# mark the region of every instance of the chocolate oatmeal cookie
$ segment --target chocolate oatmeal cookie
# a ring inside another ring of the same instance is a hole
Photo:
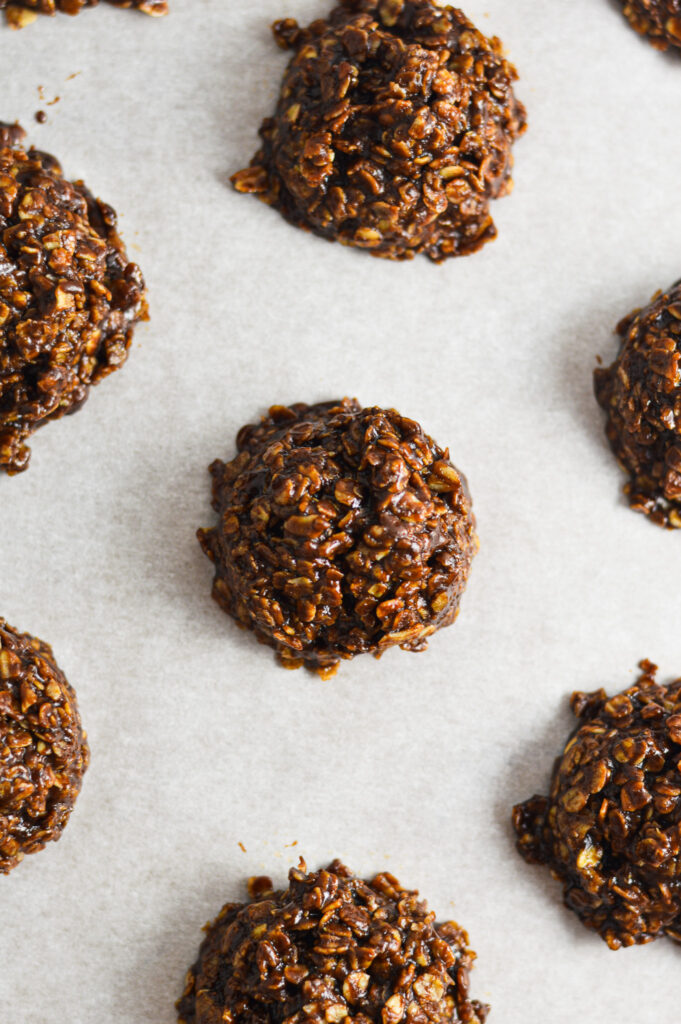
[[[5,10],[5,14],[8,24],[13,28],[21,28],[34,21],[38,14],[51,15],[61,12],[70,15],[78,15],[83,8],[96,6],[100,0],[0,0],[0,10]],[[161,16],[166,14],[168,10],[167,0],[106,0],[111,4],[123,8],[134,8],[152,16]]]
[[[47,842],[59,839],[76,801],[89,760],[89,749],[82,727],[74,692],[56,663],[51,648],[41,640],[18,632],[0,618],[0,873],[8,873],[28,854],[41,850]]]
[[[681,528],[681,280],[664,293],[658,292],[647,307],[634,311],[619,324],[617,330],[622,340],[618,357],[610,367],[596,369],[594,378],[597,400],[608,415],[606,433],[613,452],[630,478],[624,488],[630,507],[650,517],[651,521],[669,528]]]
[[[515,68],[504,58],[501,41],[484,37],[458,9],[428,0],[343,0],[328,16],[303,29],[290,18],[273,25],[276,42],[295,51],[284,77],[277,110],[261,127],[262,146],[248,168],[232,177],[236,190],[254,194],[279,210],[290,222],[331,240],[365,249],[375,256],[401,260],[423,253],[436,262],[473,252],[496,236],[489,202],[511,191],[512,144],[525,128],[526,112],[514,95]]]
[[[640,34],[648,37],[653,46],[661,50],[667,50],[670,46],[681,47],[681,0],[619,0],[622,4],[625,15],[634,29]]]
[[[681,942],[681,679],[665,687],[656,681],[656,666],[642,661],[642,673],[637,683],[610,699],[604,691],[572,694],[572,708],[580,722],[554,767],[549,797],[536,796],[514,808],[513,817],[520,852],[528,862],[546,864],[563,884],[565,905],[576,913],[587,927],[596,930],[612,949],[648,942],[664,934]]]
[[[67,181],[55,157],[23,146],[24,133],[19,127],[0,124],[0,469],[12,475],[27,469],[30,456],[27,440],[41,425],[81,408],[92,387],[125,362],[137,322],[148,318],[145,288],[140,268],[129,260],[117,231],[115,210],[93,196],[82,182]]]
[[[273,892],[269,878],[251,879],[249,903],[228,903],[207,930],[196,964],[189,971],[184,994],[177,1006],[182,1024],[272,1024],[340,1024],[344,1021],[371,1024],[483,1024],[489,1008],[468,998],[469,974],[476,956],[468,947],[468,935],[454,922],[439,924],[417,892],[404,889],[392,875],[384,873],[367,882],[356,877],[337,859],[325,870],[308,873],[304,862],[289,872],[289,888]]]
[[[361,407],[354,399],[312,405],[274,406],[260,424],[244,426],[237,438],[238,455],[229,462],[213,462],[213,505],[219,517],[214,528],[198,531],[202,547],[215,565],[213,597],[239,624],[253,630],[259,639],[275,648],[282,663],[291,668],[304,664],[330,675],[341,660],[366,652],[378,654],[395,645],[414,652],[424,650],[428,636],[455,620],[478,544],[466,479],[418,424],[393,410]]]

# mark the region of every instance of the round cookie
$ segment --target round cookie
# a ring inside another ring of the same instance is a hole
[[[227,904],[209,927],[195,966],[189,971],[184,995],[177,1005],[182,1024],[217,1024],[220,1020],[240,1024],[340,1024],[344,1021],[371,1024],[483,1024],[489,1008],[468,998],[468,975],[476,955],[468,948],[468,935],[453,922],[438,924],[416,892],[404,890],[393,876],[381,873],[371,881],[360,880],[336,859],[326,870],[308,874],[304,861],[289,873],[289,889],[273,893],[269,879],[252,879],[248,904]]]
[[[454,622],[478,544],[466,480],[420,425],[392,410],[361,407],[355,399],[311,405],[273,406],[259,425],[243,427],[237,438],[238,455],[228,463],[213,462],[213,505],[219,517],[216,527],[198,532],[204,551],[215,564],[214,598],[238,623],[254,631],[259,640],[273,646],[288,668],[305,664],[329,675],[342,659],[366,652],[379,654],[392,645],[420,652],[433,632]]]
[[[571,705],[579,723],[554,767],[549,797],[536,796],[514,808],[513,817],[520,852],[528,862],[546,864],[563,884],[565,905],[576,913],[587,927],[596,930],[612,949],[645,943],[665,934],[681,942],[681,679],[665,687],[656,682],[656,666],[642,661],[642,675],[632,687],[609,699],[604,690],[573,694]]]
[[[0,873],[8,873],[28,854],[41,850],[47,842],[58,840],[67,822],[81,787],[83,775],[89,764],[89,749],[82,727],[74,692],[56,663],[51,648],[41,640],[17,632],[0,618]]]
[[[375,256],[401,260],[422,252],[436,262],[473,252],[497,235],[489,210],[490,201],[511,191],[512,144],[525,127],[525,111],[514,95],[512,85],[517,76],[497,38],[487,39],[458,9],[428,0],[344,0],[323,20],[315,21],[305,30],[290,18],[273,25],[278,44],[295,52],[283,79],[277,112],[261,126],[262,147],[247,168],[232,177],[237,191],[253,193],[280,211],[289,221],[331,240],[366,249]]]
[[[67,182],[55,157],[23,146],[24,132],[16,126],[0,125],[0,470],[14,475],[26,469],[31,455],[26,442],[41,425],[77,410],[86,401],[91,386],[119,368],[126,360],[135,324],[148,317],[144,283],[139,267],[130,262],[116,230],[116,215],[111,207],[94,198],[82,182]]]
[[[665,293],[659,292],[644,309],[636,310],[619,324],[617,330],[622,339],[619,355],[611,367],[596,369],[594,379],[597,400],[608,415],[606,433],[613,452],[631,478],[624,488],[630,507],[647,515],[657,524],[672,528],[681,528],[681,282],[677,282]]]

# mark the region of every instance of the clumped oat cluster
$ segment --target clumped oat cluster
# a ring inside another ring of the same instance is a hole
[[[31,455],[26,441],[40,425],[77,410],[87,399],[90,387],[124,364],[136,323],[148,317],[144,283],[139,267],[129,261],[116,229],[116,214],[111,207],[94,198],[82,182],[67,182],[56,159],[47,154],[22,147],[23,131],[15,126],[0,125],[0,469],[14,475],[26,469]]]
[[[619,355],[611,367],[595,371],[595,388],[598,401],[608,415],[606,433],[614,454],[630,477],[624,491],[632,508],[647,515],[657,524],[672,528],[681,528],[681,280],[664,293],[659,292],[645,309],[635,311],[618,325],[618,332],[622,339]]]
[[[648,36],[652,44],[661,50],[667,50],[670,46],[681,47],[681,0],[620,0],[623,6],[624,13],[634,29],[642,35]]]
[[[634,686],[609,699],[604,690],[573,694],[572,707],[580,723],[555,765],[549,797],[536,796],[513,810],[519,850],[529,862],[547,864],[563,883],[565,904],[590,928],[595,929],[612,949],[648,942],[665,934],[681,942],[681,679],[666,687],[656,682],[656,666],[642,661],[642,674]]]
[[[284,664],[295,668],[304,662],[328,675],[341,660],[365,652],[379,653],[392,646],[419,652],[432,632],[455,621],[478,541],[466,482],[444,451],[414,422],[391,410],[361,407],[355,399],[311,405],[274,406],[259,425],[243,427],[237,438],[238,455],[229,463],[213,462],[213,506],[220,517],[215,528],[198,531],[202,546],[215,565],[214,598],[230,615],[276,649]]]
[[[357,878],[338,860],[324,870],[309,874],[302,860],[299,868],[289,871],[289,888],[283,891],[267,891],[268,879],[257,879],[251,890],[252,903],[225,905],[216,921],[209,926],[196,963],[189,972],[185,992],[177,1007],[183,1024],[272,1024],[431,1024],[483,1024],[488,1008],[468,998],[468,975],[476,956],[468,947],[468,935],[453,922],[438,924],[416,892],[405,890],[390,873],[381,874],[369,882]]]
[[[9,873],[26,855],[42,849],[48,841],[59,839],[75,803],[89,759],[89,750],[81,723],[74,692],[56,663],[51,648],[43,642],[26,634],[19,633],[0,618],[0,873]]]
[[[343,0],[326,19],[313,22],[306,30],[290,18],[274,24],[277,42],[295,51],[285,75],[276,112],[261,127],[262,146],[249,167],[232,178],[238,191],[254,193],[279,210],[287,219],[324,237],[369,250],[373,255],[401,260],[422,252],[435,261],[471,253],[496,236],[489,201],[511,191],[512,144],[525,127],[525,110],[512,93],[516,71],[504,57],[500,40],[483,36],[459,10],[427,0]]]
[[[61,12],[70,15],[78,15],[83,8],[96,6],[100,0],[0,0],[0,10],[5,10],[6,19],[12,28],[21,28],[33,21],[38,14],[51,15]],[[147,14],[154,16],[166,15],[168,8],[167,0],[106,0],[111,4],[123,8],[135,8]]]

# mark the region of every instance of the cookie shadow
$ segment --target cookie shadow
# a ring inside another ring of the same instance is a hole
[[[537,897],[553,908],[564,926],[569,929],[570,940],[574,942],[599,941],[597,937],[587,932],[573,913],[569,913],[563,904],[561,883],[553,878],[547,866],[531,864],[525,861],[517,849],[515,832],[512,822],[512,807],[537,795],[548,795],[554,762],[563,749],[568,737],[575,726],[576,720],[569,707],[569,690],[555,708],[555,713],[549,713],[538,727],[534,735],[512,754],[495,780],[495,790],[498,795],[493,809],[496,823],[504,838],[504,844],[510,864],[514,864],[517,882],[527,887],[527,900],[533,900]]]
[[[628,476],[617,462],[606,437],[606,414],[597,401],[594,386],[594,371],[611,365],[617,357],[620,349],[620,339],[616,332],[616,326],[624,316],[637,306],[645,303],[645,288],[638,279],[624,293],[629,297],[623,301],[616,295],[606,298],[602,305],[592,306],[586,311],[581,310],[568,325],[562,326],[555,337],[555,344],[560,354],[553,386],[556,393],[561,394],[565,412],[584,442],[591,446],[603,477],[604,489],[612,483],[612,503],[623,508],[629,508],[623,489]]]
[[[177,1024],[178,1018],[176,1003],[182,996],[188,969],[195,963],[206,924],[215,919],[223,906],[230,899],[238,900],[245,897],[243,876],[236,878],[236,872],[222,863],[204,864],[196,886],[182,893],[166,913],[157,927],[142,938],[139,959],[131,976],[119,977],[118,984],[122,1004],[143,1008],[137,1024]]]

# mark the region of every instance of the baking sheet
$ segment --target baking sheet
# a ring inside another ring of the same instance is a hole
[[[618,495],[623,478],[607,449],[590,382],[596,355],[614,356],[616,320],[678,277],[681,59],[662,56],[637,38],[608,0],[468,0],[466,11],[485,32],[499,34],[522,75],[517,92],[529,109],[530,132],[516,145],[516,191],[493,208],[501,237],[479,254],[438,268],[423,260],[394,266],[298,232],[261,204],[231,192],[227,177],[251,159],[261,118],[270,112],[285,59],[267,32],[275,16],[310,18],[326,13],[329,0],[172,0],[172,16],[159,21],[101,6],[76,18],[43,19],[21,33],[0,32],[4,120],[22,119],[35,146],[47,149],[120,211],[123,236],[149,281],[152,321],[139,329],[127,367],[96,389],[84,411],[39,433],[28,474],[0,481],[0,614],[50,642],[77,692],[93,755],[80,800],[62,839],[0,881],[0,1021],[4,1024],[169,1024],[205,921],[242,892],[247,875],[269,873],[278,885],[301,853],[314,868],[338,855],[365,877],[386,867],[467,928],[479,957],[472,994],[491,1003],[497,1024],[671,1024],[678,1019],[679,950],[667,941],[614,954],[561,908],[559,886],[515,854],[508,819],[512,803],[545,789],[552,760],[571,725],[566,700],[572,689],[631,684],[640,657],[658,660],[664,680],[681,673],[679,541],[627,510]],[[345,664],[331,682],[277,668],[271,652],[234,627],[210,599],[211,570],[193,535],[210,522],[208,463],[232,455],[235,431],[275,402],[322,400],[346,394],[398,408],[422,423],[469,476],[482,544],[458,621],[418,656],[397,651]],[[44,127],[32,122],[37,109],[49,112]]]

